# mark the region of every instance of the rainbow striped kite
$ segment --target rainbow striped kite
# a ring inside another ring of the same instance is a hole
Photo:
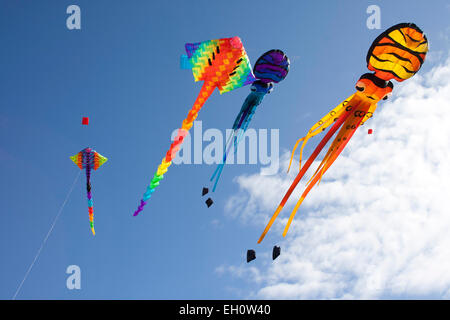
[[[93,206],[93,202],[92,198],[91,189],[90,179],[91,169],[96,170],[108,160],[108,159],[89,147],[87,147],[75,155],[69,158],[81,169],[85,169],[86,171],[87,191],[88,205],[90,225],[93,235],[95,235],[94,223]]]
[[[192,108],[187,115],[178,131],[177,135],[163,159],[146,190],[138,207],[134,214],[135,217],[141,212],[170,166],[182,143],[203,105],[217,86],[221,94],[252,83],[256,80],[252,72],[251,66],[245,50],[239,37],[232,38],[225,38],[197,43],[189,43],[185,45],[187,55],[181,56],[181,67],[185,69],[192,69],[195,81],[204,81],[202,88]]]

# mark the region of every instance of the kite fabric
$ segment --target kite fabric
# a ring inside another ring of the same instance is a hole
[[[297,141],[292,152],[291,162],[298,144],[302,141],[302,145],[300,149],[300,171],[289,188],[266,227],[258,241],[259,244],[265,236],[292,193],[312,163],[334,134],[340,129],[320,164],[308,182],[304,191],[294,208],[284,229],[283,236],[287,234],[290,225],[299,207],[309,192],[333,163],[345,147],[359,126],[363,125],[365,121],[371,118],[380,100],[385,100],[390,96],[394,86],[390,80],[394,79],[400,82],[412,77],[421,67],[425,59],[428,48],[428,41],[421,29],[412,23],[401,23],[390,28],[375,39],[368,52],[366,60],[368,69],[374,72],[363,74],[357,82],[355,87],[357,91],[316,123],[309,131],[306,136]],[[331,127],[303,166],[301,164],[303,149],[309,139],[326,130],[330,125]]]
[[[256,110],[257,106],[261,104],[266,94],[272,92],[274,83],[278,83],[286,77],[289,71],[290,62],[287,56],[281,50],[273,49],[262,55],[255,63],[253,70],[256,80],[251,87],[251,92],[245,100],[243,105],[234,122],[232,129],[232,133],[228,139],[226,146],[225,144],[223,159],[214,172],[210,180],[211,181],[215,180],[212,191],[214,192],[216,188],[227,158],[232,146],[234,146],[234,153],[237,153],[237,147],[243,136]]]
[[[141,212],[153,193],[171,164],[193,123],[204,104],[217,86],[221,94],[255,82],[255,78],[252,71],[249,60],[243,45],[239,37],[232,38],[225,38],[197,43],[189,43],[185,45],[187,55],[181,56],[181,67],[185,69],[191,69],[193,73],[195,81],[204,81],[203,85],[192,108],[187,115],[178,131],[177,135],[163,159],[146,190],[134,215],[135,217]]]
[[[85,169],[87,190],[88,206],[90,225],[93,235],[95,235],[94,223],[93,206],[93,202],[92,198],[90,178],[91,174],[91,169],[96,170],[105,163],[108,159],[89,147],[87,147],[75,155],[70,157],[70,158],[81,170]]]

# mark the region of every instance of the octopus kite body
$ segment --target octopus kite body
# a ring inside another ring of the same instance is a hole
[[[203,85],[193,106],[179,128],[177,135],[163,159],[146,190],[138,207],[134,214],[135,217],[141,212],[153,193],[167,171],[178,151],[200,110],[217,86],[221,94],[252,83],[256,80],[251,69],[250,63],[243,45],[239,37],[232,37],[206,41],[198,43],[189,43],[185,45],[187,55],[183,55],[181,59],[181,67],[187,69],[192,69],[195,81],[204,81]]]
[[[428,48],[428,41],[422,30],[412,23],[401,23],[390,28],[377,37],[370,48],[366,58],[368,69],[374,72],[363,74],[357,82],[355,87],[357,91],[316,123],[309,131],[306,136],[297,141],[292,154],[291,162],[298,144],[302,142],[300,150],[300,171],[289,188],[266,227],[258,241],[259,244],[265,236],[292,193],[313,162],[335,133],[337,134],[320,164],[307,184],[303,193],[294,208],[282,235],[286,236],[292,221],[301,204],[311,190],[335,161],[347,144],[357,129],[367,120],[371,118],[380,100],[385,100],[390,96],[394,86],[390,80],[394,79],[400,82],[412,77],[421,67],[425,59]],[[301,163],[303,149],[309,139],[325,130],[331,127],[302,167]]]
[[[224,152],[222,163],[218,165],[210,180],[215,180],[213,188],[213,192],[215,191],[227,158],[232,146],[234,146],[234,152],[237,153],[237,147],[249,125],[257,107],[261,104],[265,96],[273,91],[274,83],[278,83],[286,77],[289,71],[290,62],[287,56],[281,50],[273,49],[263,54],[256,62],[253,69],[256,81],[252,83],[251,91],[245,100],[242,107],[235,120],[232,127],[232,134],[228,139]]]
[[[94,223],[93,204],[90,179],[92,170],[96,170],[105,163],[108,159],[89,147],[87,147],[75,155],[69,158],[81,169],[85,169],[86,177],[87,195],[88,201],[88,206],[90,225],[93,235],[95,235]]]

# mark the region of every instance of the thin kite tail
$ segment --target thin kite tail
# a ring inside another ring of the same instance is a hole
[[[241,126],[244,119],[248,111],[249,104],[248,101],[248,97],[244,102],[243,106],[242,106],[240,111],[236,117],[232,127],[233,130],[235,130]]]
[[[233,130],[233,132],[228,139],[227,143],[224,149],[224,151],[222,163],[218,164],[210,180],[211,181],[215,180],[213,187],[213,191],[214,193],[217,186],[219,180],[224,167],[226,163],[227,157],[230,151],[233,144],[233,138],[235,137],[237,130]]]
[[[229,146],[231,141],[235,134],[235,131],[233,131],[233,132],[228,139],[226,144],[224,148],[223,154],[223,158],[222,163],[217,166],[213,174],[210,179],[210,181],[214,181],[213,180],[216,175],[220,170],[221,165],[225,164],[227,157],[228,144]]]
[[[223,170],[225,164],[226,158],[224,158],[223,163],[218,164],[216,169],[213,175],[210,180],[211,182],[216,176],[214,183],[212,191],[215,192],[217,185],[221,176],[221,174]]]
[[[300,172],[302,162],[303,150],[307,143],[309,139],[319,134],[325,130],[337,120],[349,107],[354,102],[355,94],[353,94],[328,113],[323,117],[315,124],[311,127],[306,136],[298,140],[293,148],[288,168],[288,173],[291,166],[294,155],[299,143],[299,142],[303,141],[300,149],[299,166],[299,170]]]
[[[242,118],[238,126],[238,127],[235,128],[235,134],[233,138],[234,152],[236,155],[237,151],[237,146],[239,142],[243,132],[246,130],[246,126],[245,125],[249,115],[249,111],[251,110],[246,110],[246,111],[242,116]]]
[[[222,172],[225,165],[226,161],[228,155],[231,150],[231,146],[235,145],[234,146],[234,153],[237,154],[237,147],[239,143],[242,138],[243,134],[248,127],[249,123],[255,112],[256,108],[262,101],[262,97],[252,92],[247,97],[242,107],[233,124],[233,134],[229,138],[224,149],[224,155],[222,163],[218,164],[210,180],[213,181],[215,177],[215,182],[213,188],[213,193],[216,188]]]
[[[294,208],[290,216],[287,224],[285,228],[283,233],[283,237],[285,237],[287,233],[295,215],[303,201],[314,186],[318,181],[320,181],[324,173],[325,173],[338,157],[360,125],[363,119],[364,118],[356,118],[352,117],[346,122],[330,147],[330,151],[319,166],[320,170],[321,171],[317,170],[315,174],[307,186]]]
[[[347,118],[351,115],[352,108],[350,106],[334,123],[334,124],[324,137],[311,155],[308,159],[304,166],[302,167],[291,185],[271,218],[268,223],[265,229],[257,242],[259,243],[262,241],[274,222],[278,215],[281,211],[292,193],[300,181],[315,159],[331,138],[342,125]]]
[[[86,169],[87,185],[87,194],[88,204],[89,218],[91,230],[93,234],[94,236],[95,234],[94,223],[93,204],[91,189],[90,176],[90,169]]]
[[[241,127],[238,133],[238,137],[236,139],[235,137],[234,145],[234,149],[235,155],[237,152],[237,148],[243,137],[255,113],[256,109],[256,107],[260,104],[255,104],[251,106],[248,111]]]
[[[199,94],[192,108],[189,112],[187,116],[183,121],[182,126],[178,131],[177,135],[175,138],[153,177],[144,194],[137,209],[132,216],[137,216],[141,212],[155,190],[159,183],[163,178],[169,167],[172,163],[173,158],[176,156],[185,137],[188,133],[198,115],[198,113],[215,88],[215,84],[213,82],[205,81]]]
[[[226,163],[226,160],[229,153],[233,144],[233,139],[236,147],[236,135],[240,134],[241,128],[245,122],[248,117],[249,111],[253,106],[251,103],[252,100],[247,97],[239,113],[236,118],[232,128],[233,132],[228,139],[224,149],[224,153],[222,163],[218,164],[210,180],[211,181],[215,180],[213,187],[213,191],[214,193],[219,181],[221,174]],[[236,154],[236,148],[235,149]]]

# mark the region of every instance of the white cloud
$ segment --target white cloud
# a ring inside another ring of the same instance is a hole
[[[258,289],[246,295],[257,298],[308,298],[345,299],[349,298],[430,297],[450,298],[450,80],[450,58],[445,63],[402,83],[395,83],[392,101],[381,102],[373,118],[357,132],[341,156],[324,176],[321,184],[313,189],[300,208],[287,236],[282,243],[282,255],[273,263],[263,265],[257,269],[248,265],[220,267],[220,272],[253,280]],[[252,175],[236,177],[241,191],[229,199],[225,209],[228,214],[246,223],[255,223],[263,229],[294,177],[281,173],[275,176]],[[304,183],[299,186],[269,232],[280,236],[292,208],[304,188]],[[280,159],[285,169],[288,159],[286,154]],[[375,129],[372,135],[366,134],[369,127]],[[314,145],[319,142],[316,137],[308,143]]]

